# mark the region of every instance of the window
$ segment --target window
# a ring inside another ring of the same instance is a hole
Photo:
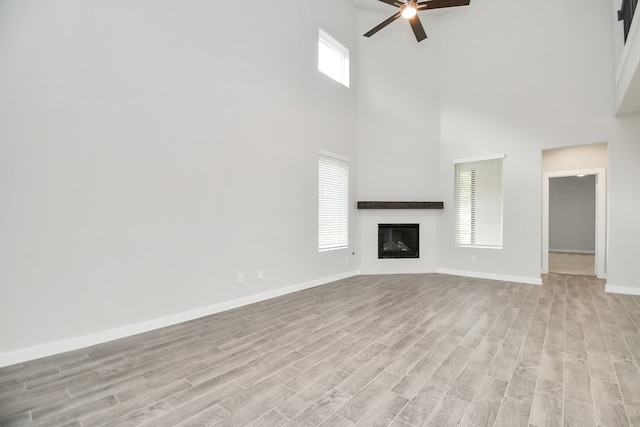
[[[349,50],[321,29],[319,30],[318,51],[318,70],[349,88]]]
[[[349,159],[344,157],[320,151],[318,159],[318,250],[323,251],[348,247],[349,221]]]
[[[455,245],[462,246],[497,248],[502,248],[503,232],[503,160],[505,156],[501,154],[482,158],[459,160],[455,161]]]

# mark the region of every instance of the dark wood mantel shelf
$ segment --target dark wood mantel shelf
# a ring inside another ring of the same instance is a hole
[[[360,201],[356,204],[358,209],[444,209],[444,202],[401,202],[379,201]]]

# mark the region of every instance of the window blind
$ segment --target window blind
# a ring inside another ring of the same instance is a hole
[[[319,251],[344,248],[348,247],[349,241],[349,160],[322,153],[318,157],[318,247]]]
[[[501,248],[503,240],[503,164],[504,154],[493,158],[485,158],[469,161],[456,161],[455,166],[455,245],[462,246]]]

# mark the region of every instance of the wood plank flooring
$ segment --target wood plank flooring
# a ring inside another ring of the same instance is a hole
[[[595,276],[595,255],[583,253],[559,252],[550,251],[548,260],[549,264],[549,272],[552,273],[577,275],[590,276]]]
[[[360,276],[125,339],[0,369],[0,426],[324,426],[386,426],[401,427],[434,426],[581,426],[640,426],[640,297],[603,293],[603,282],[595,278],[552,274],[539,286],[435,274],[416,275]]]

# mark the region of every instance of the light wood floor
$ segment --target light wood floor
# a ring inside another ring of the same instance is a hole
[[[578,276],[550,275],[543,286],[537,286],[435,274],[418,275],[361,276],[99,346],[0,369],[0,425],[72,426],[129,425],[170,426],[178,425],[257,426],[469,426],[617,426],[640,425],[640,297],[605,294],[601,280]]]
[[[595,254],[560,252],[549,252],[549,272],[552,273],[566,274],[590,276],[595,276]]]

